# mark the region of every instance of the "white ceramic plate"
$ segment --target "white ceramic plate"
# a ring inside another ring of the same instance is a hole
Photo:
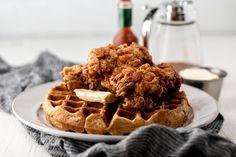
[[[78,133],[62,131],[57,129],[53,127],[46,121],[43,113],[40,109],[40,105],[42,104],[43,100],[49,89],[59,83],[57,80],[56,82],[52,82],[40,85],[27,90],[18,95],[15,99],[13,103],[12,108],[13,112],[17,119],[18,119],[23,123],[31,127],[44,132],[50,134],[57,136],[66,137],[76,139],[93,142],[97,142],[101,141],[104,142],[108,142],[119,141],[127,136],[122,136],[100,135],[94,135],[82,133]],[[190,86],[182,85],[181,89],[182,88],[186,93],[191,106],[193,107],[194,116],[191,122],[185,127],[190,128],[203,126],[208,124],[214,120],[218,114],[217,104],[215,100],[210,96],[206,93],[200,90]]]

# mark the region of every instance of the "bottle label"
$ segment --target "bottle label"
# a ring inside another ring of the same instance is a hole
[[[132,24],[132,3],[130,2],[123,2],[119,3],[119,26],[122,27],[130,27]]]

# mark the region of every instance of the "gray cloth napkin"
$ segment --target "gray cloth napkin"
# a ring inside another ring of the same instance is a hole
[[[189,156],[218,157],[224,156],[225,157],[236,157],[236,145],[233,143],[221,137],[216,134],[220,129],[223,122],[223,117],[219,114],[215,121],[201,129],[200,128],[190,129],[173,129],[163,126],[155,124],[139,128],[128,136],[123,140],[117,143],[110,144],[102,143],[95,143],[87,142],[66,138],[58,137],[41,132],[23,124],[27,131],[35,140],[38,144],[43,145],[52,156],[61,157],[72,157],[76,156],[81,157],[98,157],[102,156],[115,157],[121,156],[125,157],[134,156],[143,157],[141,156],[160,157],[185,157]],[[5,111],[11,113],[11,103],[15,96],[26,89],[39,84],[59,79],[59,73],[64,66],[72,65],[74,63],[61,60],[55,56],[47,52],[43,52],[34,63],[19,67],[12,67],[1,59],[0,60],[0,107]]]

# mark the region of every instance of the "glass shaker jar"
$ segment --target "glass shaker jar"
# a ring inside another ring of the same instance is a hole
[[[165,2],[161,4],[157,7],[151,9],[149,13],[146,17],[144,21],[142,30],[144,42],[144,44],[149,50],[152,55],[154,63],[158,64],[162,62],[167,62],[172,63],[177,71],[186,68],[196,66],[203,64],[202,54],[200,40],[200,36],[196,20],[196,12],[192,1],[180,0],[172,0],[174,1]]]

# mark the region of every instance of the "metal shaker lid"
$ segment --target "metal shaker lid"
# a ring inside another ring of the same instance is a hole
[[[160,16],[159,20],[161,23],[178,25],[185,24],[193,23],[196,19],[196,13],[193,1],[191,0],[174,0],[170,1],[162,3],[159,14]]]

